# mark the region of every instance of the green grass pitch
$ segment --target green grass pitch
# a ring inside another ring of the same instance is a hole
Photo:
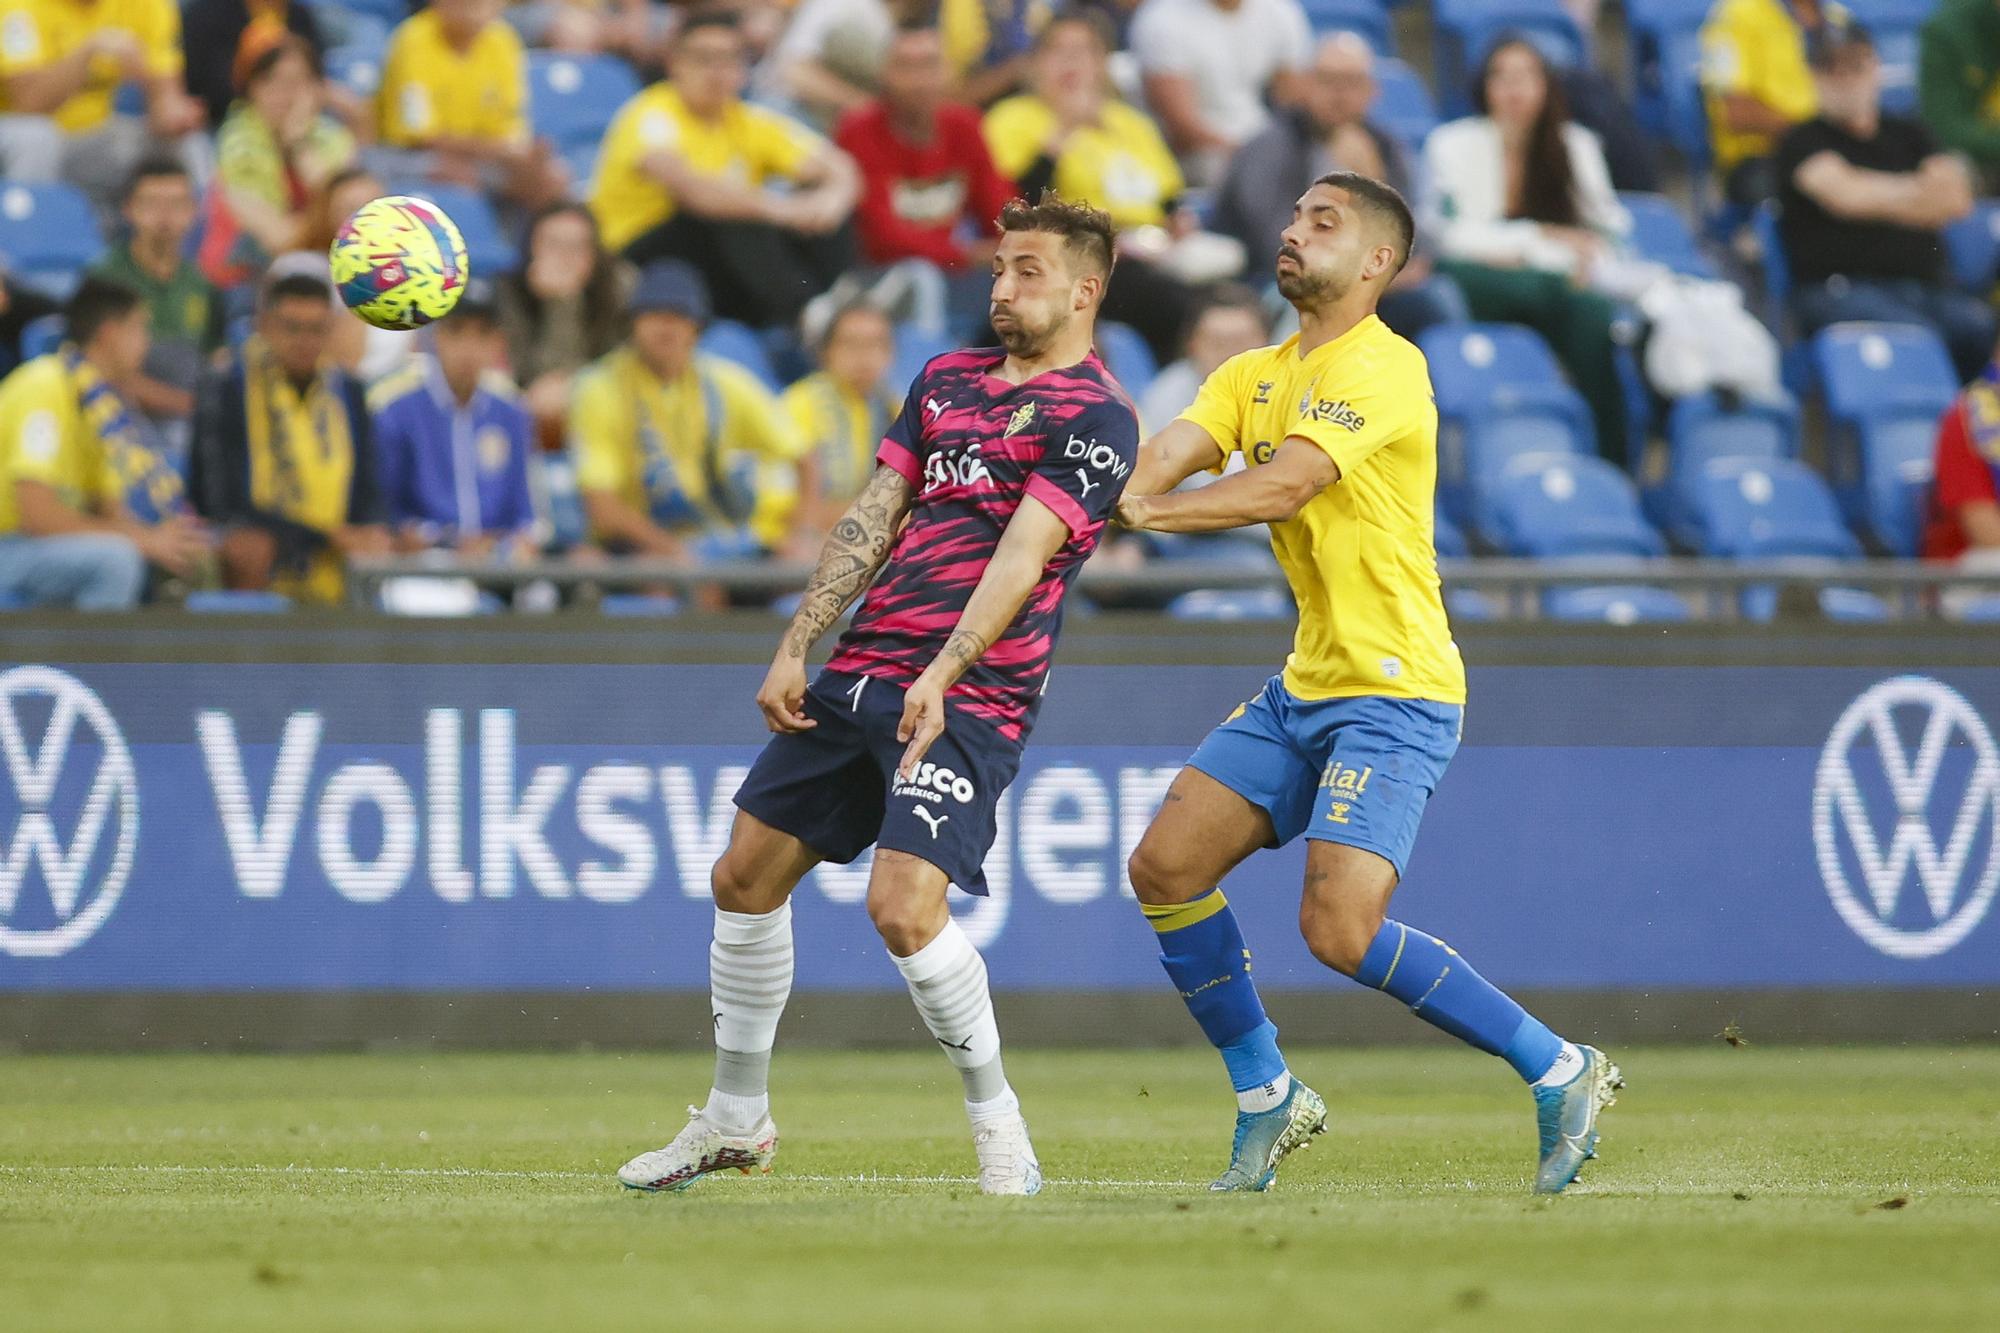
[[[708,1084],[705,1057],[638,1054],[17,1057],[0,1061],[0,1327],[10,1330],[672,1328],[895,1329],[1630,1329],[1991,1327],[2000,1306],[2000,1048],[1788,1049],[1617,1049],[1631,1086],[1607,1117],[1603,1156],[1565,1198],[1533,1200],[1531,1100],[1498,1062],[1448,1049],[1295,1051],[1295,1067],[1328,1094],[1332,1126],[1265,1197],[1208,1198],[1197,1187],[1222,1165],[1233,1106],[1208,1051],[1016,1052],[1009,1056],[1050,1182],[1038,1200],[978,1197],[954,1076],[933,1052],[778,1052],[773,1087],[784,1144],[773,1176],[711,1178],[680,1197],[627,1194],[610,1174],[627,1155],[668,1138]]]

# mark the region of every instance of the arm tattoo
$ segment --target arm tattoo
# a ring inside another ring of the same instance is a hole
[[[801,659],[844,610],[869,585],[885,561],[914,493],[910,484],[899,472],[885,465],[878,468],[827,539],[784,641],[785,652]]]
[[[986,637],[973,630],[961,627],[954,630],[938,655],[955,663],[961,674],[980,658],[991,645]]]

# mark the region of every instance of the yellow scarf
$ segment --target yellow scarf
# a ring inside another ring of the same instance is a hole
[[[244,346],[245,411],[251,497],[254,507],[330,535],[346,525],[350,504],[355,448],[337,371],[322,370],[301,395],[260,337],[251,337]],[[339,601],[344,586],[338,554],[322,550],[301,576],[281,578],[277,590],[310,601]]]

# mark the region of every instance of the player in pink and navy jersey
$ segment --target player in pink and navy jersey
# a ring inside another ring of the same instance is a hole
[[[875,845],[867,906],[928,1027],[962,1075],[984,1193],[1035,1194],[1042,1177],[1018,1102],[1005,1077],[983,959],[946,909],[948,886],[984,894],[982,863],[994,839],[997,803],[1014,776],[1045,685],[1067,590],[1099,540],[1138,453],[1136,412],[1092,350],[1095,319],[1113,263],[1113,227],[1105,213],[1048,197],[1004,209],[989,310],[1002,347],[951,352],[927,364],[879,450],[877,472],[833,531],[757,700],[774,735],[736,795],[738,815],[711,881],[717,909],[710,959],[717,1074],[707,1102],[670,1144],[627,1162],[619,1178],[631,1188],[678,1190],[717,1170],[768,1168],[777,1143],[766,1094],[771,1050],[794,970],[789,897],[804,874],[823,859],[845,863]],[[812,646],[864,589],[867,595],[824,670],[808,686],[805,661]]]

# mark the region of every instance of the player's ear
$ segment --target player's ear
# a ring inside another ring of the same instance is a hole
[[[1371,279],[1384,278],[1394,271],[1396,260],[1396,248],[1389,244],[1381,244],[1373,247],[1364,263],[1364,276]]]

